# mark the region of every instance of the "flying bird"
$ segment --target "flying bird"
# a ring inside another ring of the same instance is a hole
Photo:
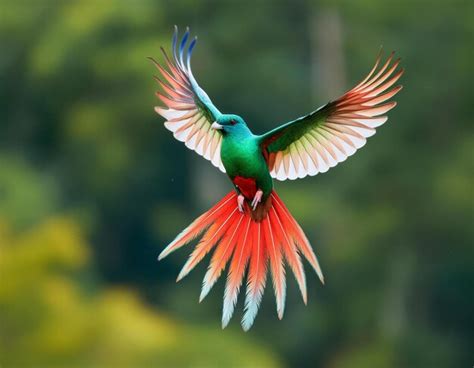
[[[381,51],[372,69],[362,81],[340,97],[304,116],[284,124],[262,135],[255,135],[241,116],[220,112],[197,82],[191,70],[190,59],[198,38],[190,39],[188,28],[179,42],[175,26],[171,58],[162,47],[164,58],[162,65],[151,58],[162,77],[155,77],[162,90],[156,94],[164,106],[155,107],[156,112],[166,120],[164,125],[180,141],[227,174],[234,189],[213,207],[199,217],[178,235],[159,255],[159,260],[199,237],[199,241],[178,276],[177,282],[186,276],[209,252],[213,252],[202,286],[200,301],[204,299],[225,269],[229,265],[224,295],[222,319],[222,328],[226,327],[233,314],[239,291],[246,275],[245,307],[241,324],[245,331],[253,325],[261,301],[269,270],[272,279],[278,317],[283,318],[286,292],[285,262],[293,272],[305,303],[307,299],[306,280],[301,258],[306,258],[323,284],[324,278],[319,263],[305,234],[275,191],[273,180],[292,180],[325,172],[353,154],[366,143],[366,139],[375,134],[376,128],[387,121],[386,113],[397,105],[395,101],[387,102],[400,91],[402,86],[392,87],[402,75],[404,70],[398,68],[401,59],[394,60],[394,52],[381,64]]]

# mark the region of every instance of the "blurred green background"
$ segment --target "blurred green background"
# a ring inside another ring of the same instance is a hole
[[[472,126],[474,65],[473,61],[474,1],[292,1],[43,1],[3,0],[0,5],[0,359],[1,367],[334,367],[471,367],[474,362],[474,236],[473,232],[474,136]],[[169,48],[173,25],[188,26],[200,37],[193,61],[194,75],[222,111],[239,113],[259,133],[313,110],[358,82],[369,70],[382,43],[386,52],[396,50],[406,69],[397,108],[390,113],[390,119],[357,155],[325,174],[293,182],[276,183],[277,190],[308,235],[318,255],[327,279],[323,288],[308,267],[309,305],[304,307],[291,274],[289,278],[286,316],[278,322],[270,282],[253,330],[244,334],[239,325],[243,302],[241,297],[231,326],[222,331],[220,325],[223,285],[222,278],[206,301],[198,305],[199,292],[207,261],[176,286],[174,280],[192,246],[158,263],[156,254],[193,219],[220,199],[232,187],[225,176],[173,138],[154,111],[155,71],[146,56],[160,57],[159,45]]]

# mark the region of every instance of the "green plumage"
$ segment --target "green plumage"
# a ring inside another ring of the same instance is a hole
[[[262,190],[265,198],[270,194],[273,188],[273,182],[265,156],[264,151],[271,152],[283,151],[293,142],[299,139],[310,130],[319,124],[327,114],[327,109],[321,108],[306,116],[282,125],[279,127],[260,136],[254,135],[240,116],[232,114],[222,114],[218,116],[216,121],[222,128],[223,137],[221,151],[221,159],[228,175],[233,182],[235,177],[254,178],[258,188]]]
[[[236,115],[221,115],[217,121],[222,127],[223,135],[221,150],[221,159],[228,175],[233,182],[235,177],[254,178],[258,188],[262,190],[265,198],[269,195],[273,187],[273,182],[269,172],[268,167],[261,149],[261,137],[253,134],[242,119]]]

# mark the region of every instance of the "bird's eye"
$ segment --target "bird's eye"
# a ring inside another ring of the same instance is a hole
[[[236,120],[232,119],[230,122],[231,125],[235,125],[237,123]]]

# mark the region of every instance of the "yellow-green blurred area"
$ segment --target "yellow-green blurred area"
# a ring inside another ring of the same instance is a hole
[[[474,2],[470,1],[272,1],[66,1],[2,0],[0,10],[0,367],[471,367],[474,361],[474,201],[473,64]],[[197,301],[209,257],[178,285],[174,280],[191,249],[191,245],[157,263],[157,254],[193,219],[220,199],[232,187],[224,175],[172,137],[152,108],[156,105],[154,69],[147,56],[162,60],[158,46],[169,48],[174,23],[200,36],[193,57],[193,72],[220,111],[241,114],[257,134],[309,112],[341,94],[365,76],[382,44],[386,54],[395,49],[406,70],[396,108],[389,113],[390,119],[358,154],[322,175],[297,181],[276,183],[276,190],[305,230],[316,251],[325,274],[326,286],[320,285],[315,274],[306,266],[309,306],[304,305],[289,271],[285,318],[279,322],[269,280],[255,326],[246,334],[239,326],[244,300],[239,298],[234,318],[224,331],[220,326],[224,284],[222,279],[203,303]]]

